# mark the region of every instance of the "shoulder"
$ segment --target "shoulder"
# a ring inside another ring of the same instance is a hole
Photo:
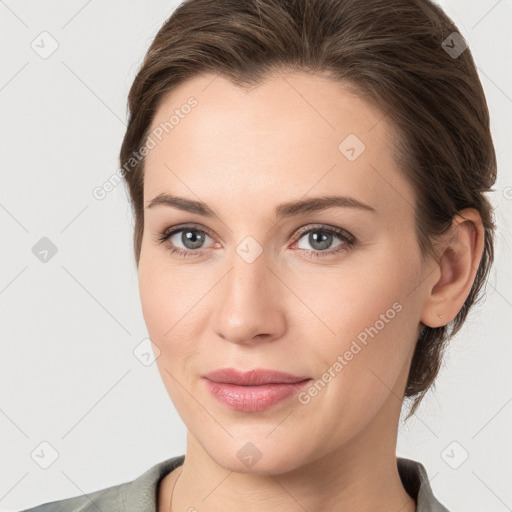
[[[120,506],[121,488],[128,484],[120,484],[114,486],[99,490],[92,493],[77,496],[65,499],[49,502],[21,511],[19,512],[88,512],[94,510],[97,512],[98,510],[119,511],[123,510]]]
[[[140,510],[146,512],[156,512],[156,492],[159,484],[164,476],[184,462],[184,455],[161,461],[153,466],[135,480],[112,486],[93,492],[55,501],[45,503],[19,512],[96,512],[100,511],[107,512],[128,512],[134,510]]]

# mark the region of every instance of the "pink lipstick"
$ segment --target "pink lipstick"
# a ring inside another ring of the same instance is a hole
[[[257,369],[244,372],[231,368],[216,370],[203,375],[207,387],[214,397],[229,408],[245,412],[256,412],[266,410],[285,399],[297,393],[312,378],[271,370]]]

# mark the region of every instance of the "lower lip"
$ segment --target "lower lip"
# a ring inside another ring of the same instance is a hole
[[[255,386],[243,386],[231,384],[215,382],[205,379],[206,384],[209,390],[216,399],[231,409],[247,412],[256,412],[268,409],[287,398],[298,393],[311,379],[295,383],[268,384]]]

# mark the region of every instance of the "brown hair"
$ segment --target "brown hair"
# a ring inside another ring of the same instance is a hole
[[[396,159],[416,194],[416,228],[419,245],[424,256],[435,255],[433,240],[450,228],[453,216],[466,207],[473,207],[481,214],[485,231],[484,250],[471,291],[453,323],[437,328],[424,326],[416,346],[405,392],[405,397],[415,397],[408,417],[412,415],[437,376],[446,342],[461,328],[470,308],[478,299],[494,257],[494,225],[492,208],[485,195],[496,181],[496,158],[489,126],[489,115],[484,93],[469,48],[458,55],[450,54],[443,41],[448,41],[448,48],[461,48],[462,40],[452,38],[458,27],[439,7],[427,0],[214,0],[187,0],[180,4],[156,35],[129,91],[129,122],[120,153],[121,172],[128,185],[135,220],[134,235],[135,261],[139,263],[144,220],[143,194],[144,159],[133,159],[147,139],[153,118],[163,97],[188,79],[209,72],[223,75],[240,87],[256,86],[271,72],[286,69],[328,74],[334,79],[349,85],[359,94],[379,105],[397,131]]]

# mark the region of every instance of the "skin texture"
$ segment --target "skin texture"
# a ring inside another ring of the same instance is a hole
[[[414,229],[414,193],[392,158],[392,128],[381,111],[336,83],[323,77],[295,71],[273,75],[248,93],[221,76],[203,75],[181,85],[161,102],[152,126],[156,127],[192,96],[199,102],[146,156],[144,206],[158,194],[167,193],[205,202],[218,216],[217,220],[163,205],[146,209],[139,272],[140,297],[150,338],[160,352],[156,360],[164,384],[188,432],[185,464],[165,477],[159,489],[158,511],[169,511],[169,496],[177,474],[182,472],[174,490],[172,509],[216,512],[277,510],[296,511],[414,511],[415,505],[402,486],[396,466],[395,452],[399,417],[410,364],[421,321],[428,326],[444,325],[454,318],[469,293],[482,252],[483,231],[478,213],[470,208],[454,219],[454,227],[439,243],[439,258],[423,262]],[[366,328],[374,327],[383,314],[388,321],[318,393],[305,404],[292,397],[261,413],[234,411],[219,403],[208,391],[200,375],[220,367],[275,369],[319,380]],[[327,195],[348,195],[373,207],[375,212],[345,206],[277,220],[273,209],[283,202]],[[177,247],[190,253],[187,258],[170,253],[171,240],[160,245],[156,237],[173,226],[190,226],[208,231],[202,246],[194,251],[183,244],[181,232],[171,238]],[[348,231],[357,241],[337,254],[332,252],[344,242],[334,234],[322,257],[307,257],[323,250],[298,228],[319,228],[319,224]],[[337,147],[352,132],[365,144],[365,150],[352,162]],[[237,247],[250,235],[263,251],[251,264],[237,253]],[[248,468],[236,455],[250,441],[262,456],[254,466]],[[395,305],[395,315],[386,314]]]

